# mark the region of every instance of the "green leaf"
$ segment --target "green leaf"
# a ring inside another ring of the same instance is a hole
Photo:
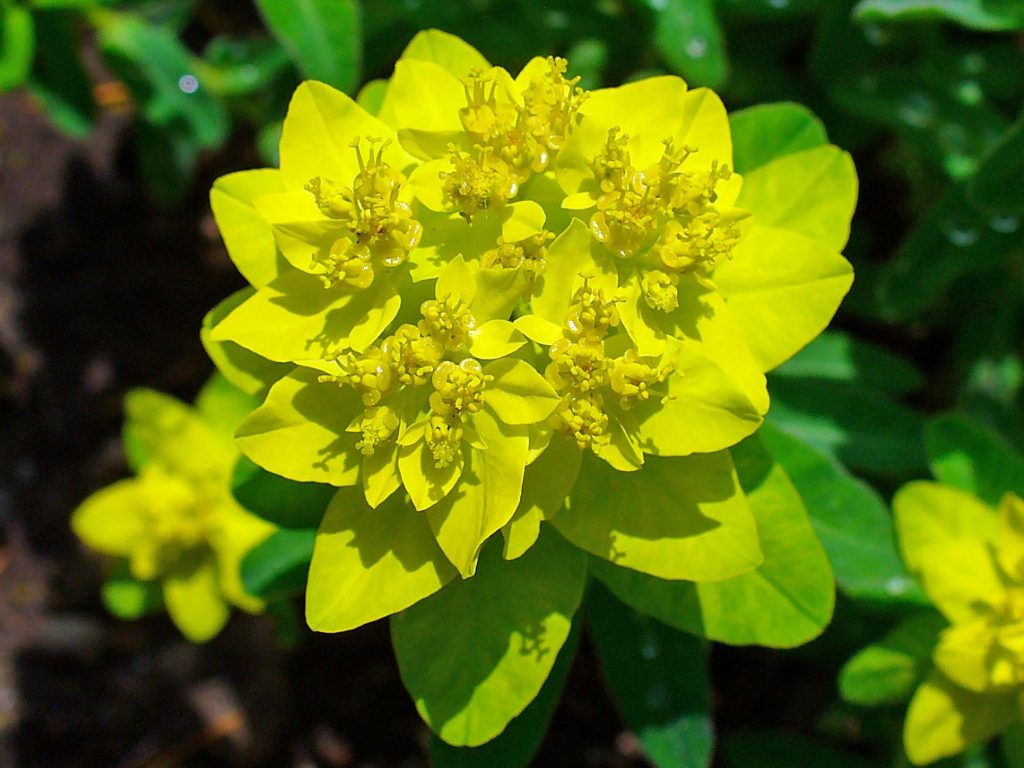
[[[349,630],[400,611],[436,592],[456,576],[456,572],[439,548],[425,519],[401,494],[395,494],[375,509],[369,508],[361,488],[344,488],[339,490],[330,504],[318,531],[308,578],[306,597],[306,620],[313,631],[336,632]]]
[[[931,668],[931,656],[940,632],[947,624],[940,614],[930,611],[906,618],[879,641],[861,650],[844,665],[839,678],[839,686],[842,697],[850,703],[868,706],[897,703],[908,700],[916,687]]]
[[[928,422],[925,435],[930,466],[935,477],[943,483],[969,492],[991,505],[997,505],[1008,490],[1024,497],[1024,457],[1014,451],[1005,440],[968,416],[954,413],[934,418]]]
[[[568,638],[560,650],[551,671],[540,692],[521,714],[514,718],[500,735],[491,741],[478,747],[452,747],[431,732],[430,752],[432,768],[524,768],[529,765],[540,747],[563,690],[577,650],[581,631],[581,622],[577,619],[573,624]]]
[[[882,319],[889,322],[902,321],[918,316],[941,304],[952,287],[966,275],[984,269],[1003,268],[1008,250],[1015,245],[1019,237],[1012,228],[1001,231],[1000,221],[978,211],[968,202],[963,188],[949,188],[918,222],[901,244],[897,252],[879,273],[877,290],[878,311]]]
[[[733,143],[734,166],[738,173],[745,174],[780,157],[827,144],[828,140],[824,126],[812,112],[802,105],[789,102],[781,102],[755,106],[731,113],[729,117]]]
[[[0,4],[0,92],[12,89],[22,84],[27,77],[31,68],[36,45],[33,18],[27,7],[4,0]]]
[[[863,0],[853,9],[854,20],[863,24],[895,21],[900,22],[916,22],[924,20],[939,20],[952,22],[968,28],[983,31],[1007,31],[1024,28],[1024,9],[1018,8],[1014,11],[1011,6],[1003,10],[984,0]]]
[[[609,58],[609,46],[605,41],[598,39],[582,39],[575,42],[565,55],[571,67],[570,75],[580,76],[580,87],[587,89],[595,89],[601,87],[603,80],[603,73],[608,64]]]
[[[273,81],[285,74],[294,77],[288,52],[282,45],[265,37],[234,38],[221,35],[212,39],[203,50],[203,58],[207,65],[205,71],[211,87],[221,97],[232,97],[256,95],[266,90]]]
[[[189,52],[171,31],[129,15],[108,15],[99,28],[99,42],[107,63],[116,75],[126,83],[146,123],[172,131],[179,138],[187,137],[196,148],[212,148],[220,145],[226,138],[229,126],[228,116],[223,105],[197,76],[197,69]]]
[[[851,597],[881,601],[901,599],[915,603],[926,601],[915,581],[906,571],[897,552],[892,518],[884,502],[870,486],[851,475],[834,459],[770,424],[766,424],[758,433],[760,440],[771,455],[784,469],[803,500],[814,528],[829,556],[838,586]]]
[[[319,80],[352,94],[360,76],[362,54],[360,28],[361,24],[359,4],[354,0],[257,0],[257,5],[270,30],[287,49],[306,78]]]
[[[37,41],[40,52],[36,59],[28,84],[29,90],[43,105],[52,121],[65,133],[76,138],[84,138],[92,128],[95,112],[91,80],[83,65],[79,50],[79,45],[72,19],[64,13],[37,11],[34,16]]]
[[[595,559],[591,561],[592,571],[616,596],[633,607],[673,627],[725,643],[738,645],[757,644],[772,647],[794,647],[818,636],[830,620],[834,603],[834,586],[827,556],[815,535],[799,497],[780,465],[773,463],[754,436],[732,449],[742,484],[757,524],[765,562],[754,571],[722,581],[696,583],[658,579]]]
[[[279,146],[283,130],[283,121],[273,121],[266,124],[259,129],[256,142],[260,158],[267,166],[277,168],[280,164]]]
[[[1024,185],[1017,183],[1024,173],[1024,117],[1015,123],[992,149],[982,157],[969,184],[968,190],[971,200],[981,207],[998,212],[1018,212],[1024,209]]]
[[[655,14],[654,46],[674,70],[685,77],[695,85],[717,87],[726,81],[729,67],[721,30],[716,18],[712,0],[643,0]]]
[[[102,585],[101,596],[104,604],[111,613],[121,619],[132,620],[159,611],[163,605],[159,581],[139,581],[130,575],[129,560],[118,560],[114,568]]]
[[[795,733],[763,731],[737,732],[724,742],[723,748],[726,768],[789,768],[819,766],[830,768],[877,768],[876,763],[861,757],[849,754]]]
[[[1018,722],[1013,724],[1003,732],[1001,739],[1001,751],[1007,768],[1024,768],[1024,722]]]
[[[586,451],[580,475],[587,480],[578,482],[565,509],[556,514],[551,523],[576,546],[619,566],[667,579],[718,580],[753,570],[762,561],[754,518],[737,478],[728,451],[671,458],[650,457],[638,472],[623,472],[613,469]]]
[[[305,587],[316,536],[316,528],[303,529],[284,529],[277,531],[250,551],[243,559],[241,565],[241,575],[246,592],[256,597],[265,598],[301,591]]]
[[[161,206],[170,207],[180,203],[189,190],[199,151],[191,136],[174,128],[156,126],[144,121],[138,121],[135,125],[135,150],[138,160],[140,174],[150,197]]]
[[[921,373],[908,361],[884,348],[861,340],[839,331],[826,331],[788,361],[774,371],[773,375],[794,378],[808,377],[853,383],[868,389],[877,389],[898,394],[908,394],[918,391],[924,386],[925,380]]]
[[[240,505],[262,518],[282,528],[295,529],[315,528],[319,525],[336,490],[333,486],[317,483],[291,481],[266,471],[242,455],[235,466],[232,481],[232,493]]]
[[[573,616],[581,600],[586,579],[586,558],[546,526],[536,544],[519,559],[504,561],[497,541],[484,548],[475,577],[454,581],[443,590],[393,617],[391,625],[393,644],[403,680],[425,722],[445,741],[456,746],[477,746],[497,736],[539,693],[569,632]]]
[[[769,386],[772,396],[772,408],[767,420],[792,435],[837,459],[851,469],[885,477],[900,479],[922,471],[926,465],[922,438],[924,421],[921,416],[876,389],[866,389],[856,384],[817,378],[772,377]]]
[[[594,585],[588,593],[587,604],[588,625],[593,636],[604,678],[628,725],[637,734],[649,759],[660,768],[706,768],[710,763],[714,740],[708,676],[708,643],[702,639],[678,632],[654,620],[630,610],[599,585]]]

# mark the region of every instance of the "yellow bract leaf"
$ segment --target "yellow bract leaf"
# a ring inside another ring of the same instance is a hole
[[[998,531],[998,518],[995,511],[967,493],[931,482],[918,481],[904,486],[894,497],[893,506],[902,554],[908,568],[919,576],[928,595],[940,610],[953,622],[968,621],[976,617],[974,606],[978,603],[991,604],[1000,600],[1005,594],[1005,586],[997,570],[990,547]]]
[[[915,765],[924,765],[961,752],[968,746],[981,743],[999,732],[1019,717],[1016,691],[997,695],[973,693],[957,686],[937,672],[933,672],[917,690],[910,704],[904,727],[904,744],[907,755]]]
[[[439,590],[457,574],[437,545],[425,518],[395,496],[374,510],[369,507],[358,489],[341,489],[331,503],[319,528],[310,566],[306,596],[306,620],[314,631],[335,632],[349,630],[402,610]]]
[[[275,278],[280,272],[279,260],[272,232],[254,206],[256,200],[264,196],[284,192],[284,184],[279,170],[273,169],[260,169],[234,173],[221,177],[215,181],[210,194],[210,202],[214,217],[230,257],[239,271],[253,286],[261,286]]]
[[[715,272],[713,279],[725,298],[752,352],[765,372],[785,361],[820,333],[828,324],[853,282],[853,272],[849,263],[839,254],[817,241],[787,230],[755,226],[736,248],[732,260],[722,263]]]

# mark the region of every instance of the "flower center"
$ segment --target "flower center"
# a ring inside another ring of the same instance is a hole
[[[524,239],[510,243],[499,237],[495,248],[484,252],[481,257],[482,268],[503,269],[517,269],[522,268],[526,276],[525,298],[529,299],[540,287],[547,268],[548,242],[556,236],[552,232],[543,231]]]
[[[715,161],[707,171],[685,171],[682,166],[698,149],[688,146],[676,148],[672,139],[666,139],[664,152],[657,165],[645,170],[634,167],[628,149],[628,136],[615,126],[610,131],[604,147],[589,164],[599,187],[596,212],[590,217],[590,228],[594,237],[623,259],[644,256],[638,266],[641,272],[644,298],[650,307],[667,313],[678,307],[677,287],[680,274],[697,271],[710,273],[722,258],[729,258],[740,236],[735,217],[723,216],[716,206],[718,199],[717,185],[732,176],[730,168]]]
[[[366,140],[369,147],[364,156],[361,138],[356,138],[352,144],[360,169],[349,188],[324,177],[314,177],[305,186],[324,215],[344,222],[348,233],[334,243],[326,255],[314,254],[314,266],[322,270],[322,278],[327,286],[344,284],[360,290],[370,286],[381,268],[395,268],[406,261],[409,252],[419,244],[424,228],[413,216],[409,204],[399,199],[406,177],[383,159],[383,154],[391,142],[370,138]]]

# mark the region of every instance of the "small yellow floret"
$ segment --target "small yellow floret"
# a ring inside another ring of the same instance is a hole
[[[468,220],[479,211],[502,207],[518,192],[518,183],[510,174],[507,164],[497,156],[491,148],[478,145],[476,158],[454,148],[449,148],[449,159],[453,170],[439,173],[442,183],[442,192],[446,201]]]
[[[334,244],[326,256],[315,256],[314,260],[325,272],[324,278],[328,285],[343,283],[361,290],[372,284],[376,270],[374,261],[384,267],[397,267],[405,262],[409,251],[417,247],[422,238],[423,227],[413,216],[409,204],[399,199],[406,177],[382,158],[389,143],[370,138],[366,141],[370,146],[364,158],[360,139],[356,138],[351,145],[357,157],[360,169],[349,188],[324,177],[314,177],[304,187],[313,197],[319,209],[326,215],[344,222],[349,234]]]
[[[448,297],[442,300],[428,300],[421,305],[421,313],[423,318],[420,322],[420,329],[426,334],[437,340],[445,350],[450,352],[462,350],[468,345],[471,332],[475,325],[474,317],[465,304],[459,299]]]
[[[610,387],[619,397],[620,406],[625,410],[629,410],[639,402],[647,401],[653,393],[652,386],[663,382],[672,372],[672,366],[663,366],[656,369],[638,355],[635,350],[629,349],[624,356],[613,361],[609,378]]]
[[[547,243],[555,237],[552,232],[543,231],[517,242],[506,242],[503,238],[499,237],[495,248],[483,253],[481,257],[481,266],[485,268],[510,269],[522,269],[526,276],[527,284],[525,295],[528,299],[538,290],[547,269]]]
[[[399,418],[387,407],[369,407],[359,419],[358,430],[361,434],[360,440],[356,442],[355,447],[365,456],[373,455],[378,445],[390,439],[399,426]]]

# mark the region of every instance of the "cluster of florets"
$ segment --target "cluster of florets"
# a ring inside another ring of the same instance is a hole
[[[357,138],[350,144],[357,157],[360,169],[350,187],[320,176],[310,179],[305,188],[313,196],[316,206],[326,217],[339,220],[344,226],[344,234],[332,243],[326,253],[314,253],[312,266],[320,272],[322,280],[328,287],[341,283],[356,289],[365,289],[373,283],[380,269],[398,267],[406,261],[408,254],[422,239],[423,227],[412,215],[411,205],[399,198],[407,178],[382,158],[390,142],[369,138],[365,159],[361,147],[361,139]]]
[[[645,170],[636,168],[631,161],[627,136],[614,126],[609,131],[605,146],[589,164],[599,189],[595,210],[589,222],[592,235],[621,259],[641,258],[640,271],[644,298],[650,307],[667,313],[678,308],[678,286],[680,275],[691,272],[709,273],[724,258],[728,258],[740,237],[735,221],[723,216],[715,205],[718,200],[717,185],[733,176],[729,166],[713,161],[707,171],[686,171],[684,164],[699,149],[689,146],[675,147],[672,139],[665,139],[663,154],[657,165]]]
[[[605,347],[608,334],[621,323],[615,301],[606,298],[602,290],[585,285],[575,293],[562,329],[562,337],[553,342],[549,349],[550,362],[545,370],[545,376],[562,398],[559,406],[552,417],[553,426],[574,438],[581,449],[589,448],[597,454],[611,439],[608,432],[609,418],[606,408],[606,396],[611,395],[622,410],[630,410],[639,402],[648,401],[654,392],[652,387],[664,381],[673,372],[670,365],[655,367],[630,347],[620,357],[607,357]]]

